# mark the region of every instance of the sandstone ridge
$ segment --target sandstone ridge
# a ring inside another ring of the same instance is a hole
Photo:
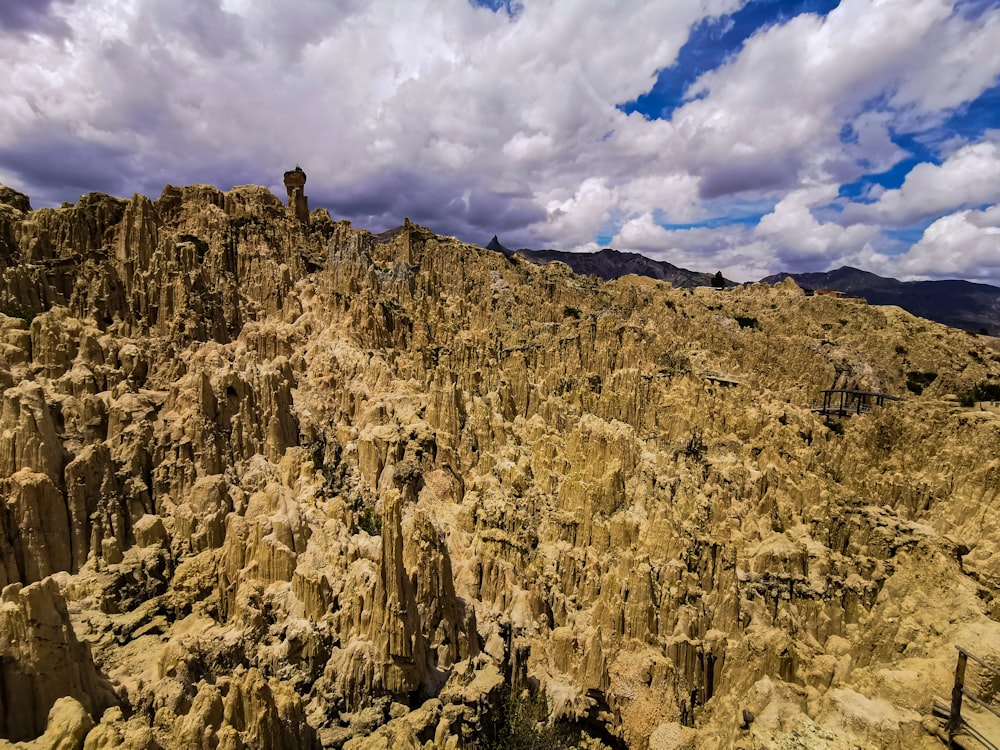
[[[6,498],[0,518],[0,747],[123,748],[487,748],[525,732],[555,748],[941,747],[931,703],[950,694],[956,643],[990,660],[1000,659],[1000,410],[955,398],[1000,380],[999,343],[857,300],[805,296],[793,282],[724,290],[685,290],[634,276],[608,282],[470,246],[409,223],[377,236],[308,207],[296,180],[289,208],[264,188],[166,187],[156,200],[90,194],[63,208],[32,210],[26,196],[0,187],[0,475]],[[870,413],[831,422],[810,410],[830,383],[907,397]]]

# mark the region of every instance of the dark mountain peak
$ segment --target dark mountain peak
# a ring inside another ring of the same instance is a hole
[[[627,275],[640,275],[671,283],[676,287],[688,288],[711,285],[712,275],[688,270],[673,265],[667,262],[652,259],[638,253],[619,251],[613,248],[605,248],[596,252],[572,252],[552,250],[540,250],[522,249],[517,251],[519,255],[532,262],[542,264],[554,261],[565,263],[576,273],[584,275],[594,275],[606,280],[616,279]],[[732,286],[734,282],[727,282],[727,286]]]
[[[488,245],[484,246],[489,250],[507,255],[511,255],[512,251],[499,242],[498,236],[494,235]]]
[[[839,279],[852,283],[872,283],[883,284],[887,283],[896,284],[900,283],[898,280],[890,277],[884,277],[858,268],[847,266],[843,266],[828,273],[832,278]]]
[[[849,266],[843,266],[834,270],[824,272],[790,273],[784,272],[765,277],[762,281],[766,283],[776,283],[790,277],[805,288],[826,289],[833,289],[846,292],[854,292],[870,288],[887,288],[902,283],[895,279],[881,276],[867,271]]]

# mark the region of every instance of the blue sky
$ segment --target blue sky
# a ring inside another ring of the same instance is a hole
[[[91,189],[119,195],[158,194],[164,183],[265,184],[281,195],[280,172],[298,162],[308,171],[310,203],[378,232],[407,218],[473,243],[484,244],[496,233],[507,246],[587,251],[610,246],[747,281],[775,272],[822,270],[847,264],[902,278],[964,278],[1000,284],[1000,0],[639,0],[614,6],[579,0],[371,0],[365,3],[300,0],[293,11],[248,0],[6,0],[0,8],[0,47],[9,72],[0,82],[0,182],[29,193],[35,206],[56,205]]]

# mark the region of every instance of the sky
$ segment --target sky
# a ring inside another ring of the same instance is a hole
[[[58,205],[91,191],[158,196],[164,184],[265,185],[282,197],[281,173],[299,163],[305,170],[310,204],[375,232],[397,226],[404,218],[482,246],[496,233],[505,246],[591,251],[608,246],[746,282],[776,272],[820,271],[850,265],[901,279],[960,278],[1000,285],[1000,0],[296,0],[0,0],[0,182],[30,195],[33,207]]]

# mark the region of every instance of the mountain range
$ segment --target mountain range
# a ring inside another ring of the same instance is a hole
[[[710,285],[714,274],[693,271],[679,267],[667,262],[655,260],[634,252],[622,252],[608,247],[594,253],[578,253],[546,249],[536,250],[524,248],[513,251],[502,245],[495,236],[485,248],[509,255],[516,255],[540,265],[555,261],[566,263],[576,274],[597,276],[605,280],[609,280],[632,274],[669,282],[675,287],[688,288]],[[734,286],[735,282],[726,280],[727,286]]]
[[[861,298],[874,305],[896,305],[915,315],[971,332],[1000,336],[1000,287],[960,280],[920,281],[902,281],[851,267],[845,266],[833,271],[805,273],[779,273],[761,279],[762,283],[775,284],[789,277],[806,290],[833,290]],[[685,269],[664,261],[655,260],[634,252],[623,252],[608,248],[592,253],[579,253],[550,250],[508,249],[495,236],[486,248],[509,255],[515,254],[535,263],[563,262],[579,274],[595,275],[605,280],[633,274],[669,282],[676,287],[689,288],[710,285],[714,275]],[[726,279],[726,287],[736,283]]]
[[[801,287],[809,289],[832,289],[841,291],[849,295],[862,297],[871,305],[896,305],[915,315],[971,332],[1000,335],[1000,287],[960,280],[905,281],[884,277],[856,268],[846,266],[829,272],[791,274],[781,273],[761,279],[767,283],[776,283],[790,277]]]

